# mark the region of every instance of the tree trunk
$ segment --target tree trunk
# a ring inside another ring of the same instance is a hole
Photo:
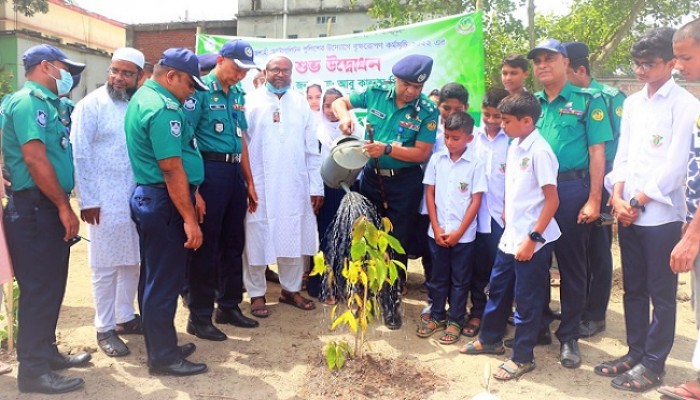
[[[646,0],[637,0],[632,6],[629,14],[627,18],[619,27],[607,43],[602,47],[600,52],[591,57],[591,63],[594,70],[598,70],[600,66],[604,64],[619,44],[629,33],[636,20],[645,8],[646,4]]]
[[[535,21],[535,7],[534,0],[528,0],[527,7],[528,22],[529,44],[530,49],[534,48],[536,44]]]

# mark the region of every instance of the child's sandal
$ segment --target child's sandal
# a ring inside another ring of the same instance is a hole
[[[433,335],[437,331],[446,327],[446,323],[444,320],[440,321],[431,318],[427,321],[423,320],[418,326],[416,332],[416,336],[423,338],[427,338]]]
[[[440,344],[448,345],[453,344],[459,341],[461,334],[462,327],[460,324],[453,322],[449,322],[443,332],[443,336],[438,340]],[[449,330],[452,328],[452,331]]]

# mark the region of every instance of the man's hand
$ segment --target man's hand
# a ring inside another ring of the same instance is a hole
[[[187,240],[184,244],[185,248],[196,250],[202,245],[203,240],[203,236],[199,224],[194,221],[190,222],[184,222],[184,229],[186,236]]]
[[[700,237],[689,231],[686,224],[684,228],[684,233],[681,239],[672,250],[670,261],[670,268],[675,273],[681,273],[691,271],[694,266],[694,262],[700,252]]]
[[[381,142],[375,142],[371,143],[365,143],[363,146],[363,151],[367,154],[372,158],[377,158],[385,154],[386,144]]]
[[[80,211],[81,220],[89,224],[94,225],[98,225],[100,221],[100,207],[96,208],[86,209]]]
[[[197,219],[200,224],[204,222],[204,217],[206,213],[206,203],[203,198],[199,192],[199,190],[198,189],[195,193],[195,210]]]
[[[341,132],[345,135],[350,135],[354,132],[355,128],[352,118],[348,118],[344,120],[341,119],[339,122],[339,128]]]
[[[514,257],[516,261],[522,262],[526,262],[532,259],[535,249],[536,244],[532,239],[526,238],[521,244],[516,252]]]
[[[248,210],[250,213],[254,213],[257,209],[258,205],[258,200],[257,193],[253,184],[248,184],[247,188],[248,200]]]
[[[613,197],[611,203],[613,209],[613,213],[617,218],[619,222],[624,226],[622,227],[627,227],[636,221],[639,216],[639,211],[631,206],[629,202],[619,197]]]
[[[311,203],[313,210],[313,211],[317,215],[324,202],[324,197],[322,196],[316,196],[312,195],[311,198]]]
[[[458,242],[461,237],[461,235],[459,235],[454,231],[446,233],[442,233],[440,236],[447,247],[454,247]]]
[[[75,214],[70,206],[65,206],[58,209],[59,218],[65,230],[64,242],[74,238],[78,234],[79,228],[79,221],[77,215]]]
[[[584,205],[581,209],[578,215],[577,219],[577,223],[582,224],[595,222],[599,218],[600,214],[600,201],[594,201],[589,199]]]

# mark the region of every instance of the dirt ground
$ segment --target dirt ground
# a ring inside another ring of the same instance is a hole
[[[370,357],[364,364],[351,360],[342,372],[329,372],[325,367],[322,350],[327,341],[337,339],[345,334],[329,331],[331,307],[318,304],[315,311],[307,312],[277,303],[280,287],[271,283],[267,297],[272,316],[262,320],[260,328],[249,330],[228,326],[219,326],[230,338],[222,343],[199,340],[185,332],[187,309],[178,308],[176,323],[181,343],[194,342],[198,349],[189,359],[209,364],[209,373],[192,377],[153,377],[148,374],[143,337],[125,336],[132,354],[123,358],[110,358],[97,350],[93,320],[94,312],[85,241],[73,247],[67,291],[58,326],[59,348],[65,352],[89,351],[93,353],[92,366],[66,371],[66,375],[83,377],[86,381],[84,390],[51,398],[117,400],[144,399],[330,399],[469,399],[483,391],[481,384],[485,364],[495,369],[504,358],[497,356],[464,356],[457,349],[468,339],[463,337],[458,345],[442,346],[433,339],[420,339],[413,333],[426,297],[419,289],[422,282],[422,271],[419,260],[409,264],[409,293],[404,304],[404,327],[397,331],[389,331],[381,325],[370,329],[371,346]],[[558,363],[558,343],[535,349],[537,369],[517,382],[491,382],[491,391],[501,399],[634,399],[656,399],[660,396],[654,391],[642,395],[620,392],[611,388],[608,379],[594,375],[593,368],[597,362],[618,357],[626,351],[620,273],[617,267],[606,332],[589,340],[580,340],[584,360],[581,369],[567,370]],[[667,367],[666,383],[675,384],[696,376],[690,361],[697,333],[691,308],[689,277],[687,273],[680,279],[676,339]],[[0,376],[0,399],[42,399],[43,395],[20,395],[16,388],[16,356],[0,350],[0,360],[14,364],[15,372]],[[558,306],[558,288],[552,290],[554,308]],[[241,307],[248,314],[249,304],[247,299]]]

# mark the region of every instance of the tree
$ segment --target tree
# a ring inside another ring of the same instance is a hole
[[[26,16],[31,17],[37,13],[48,13],[48,0],[13,0],[13,10],[22,14]],[[8,0],[0,0],[0,3],[4,3]]]

